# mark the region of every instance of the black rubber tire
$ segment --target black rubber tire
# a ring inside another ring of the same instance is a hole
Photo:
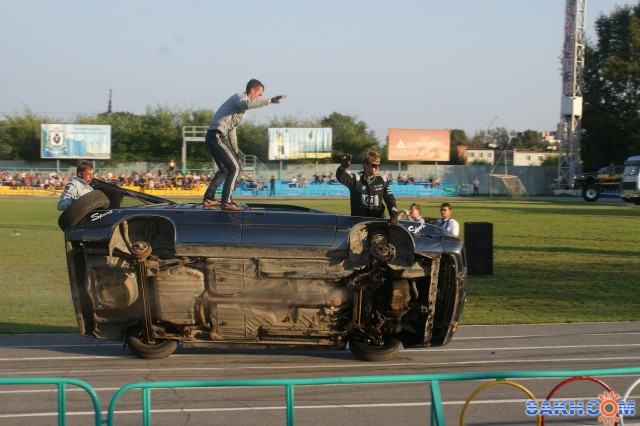
[[[58,220],[59,227],[64,231],[69,227],[74,226],[82,220],[88,214],[95,210],[102,209],[107,209],[109,206],[109,200],[103,192],[98,190],[95,190],[81,197],[63,211]]]
[[[161,359],[166,358],[175,352],[179,343],[174,340],[157,340],[153,345],[143,341],[141,336],[137,334],[129,334],[127,337],[127,344],[131,352],[137,357],[143,359]]]
[[[584,200],[589,202],[593,202],[597,201],[600,197],[600,188],[596,185],[590,184],[592,185],[587,185],[583,188],[582,192],[582,196]]]
[[[363,361],[376,362],[388,361],[394,359],[397,355],[401,346],[401,341],[394,339],[390,339],[382,346],[371,346],[360,340],[354,339],[349,340],[349,349],[356,358]]]

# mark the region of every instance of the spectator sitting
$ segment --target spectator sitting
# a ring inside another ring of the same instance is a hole
[[[425,220],[421,216],[421,206],[416,203],[411,204],[409,209],[400,210],[398,218],[401,218],[403,214],[407,216],[407,221],[412,221],[416,222],[425,223]]]
[[[257,185],[252,176],[249,176],[247,185],[247,189],[254,190],[257,188]]]

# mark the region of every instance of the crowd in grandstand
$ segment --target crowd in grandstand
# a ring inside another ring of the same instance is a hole
[[[96,169],[95,178],[120,186],[135,187],[140,190],[167,189],[198,189],[209,184],[214,175],[214,171],[189,171],[184,174],[175,168],[169,167],[165,170],[160,168],[156,171],[114,171],[107,169]],[[1,172],[0,186],[19,187],[42,189],[61,190],[74,173],[68,171],[42,170],[5,170]],[[263,177],[254,176],[251,172],[241,173],[237,184],[241,189],[250,190],[256,193],[269,188],[269,182]],[[394,178],[393,172],[388,172],[384,175],[388,181],[404,185],[412,185],[417,183],[416,179],[408,173],[400,173]],[[314,174],[310,183],[314,185],[323,184],[338,184],[333,172],[319,172]],[[309,182],[301,172],[290,178],[283,180],[290,187],[305,188]],[[427,187],[440,187],[440,177],[426,179]]]

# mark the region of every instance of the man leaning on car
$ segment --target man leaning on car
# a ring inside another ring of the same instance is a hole
[[[90,162],[85,161],[78,164],[77,169],[76,176],[72,177],[65,186],[64,190],[57,205],[57,210],[62,211],[75,202],[79,198],[88,193],[94,191],[90,184],[93,178],[94,171],[93,166]]]

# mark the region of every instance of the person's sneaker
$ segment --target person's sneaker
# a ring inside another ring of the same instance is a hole
[[[233,203],[222,203],[220,206],[221,210],[234,211],[243,211],[243,208]]]
[[[202,204],[204,209],[210,209],[215,208],[220,206],[220,203],[214,200],[204,200]]]

